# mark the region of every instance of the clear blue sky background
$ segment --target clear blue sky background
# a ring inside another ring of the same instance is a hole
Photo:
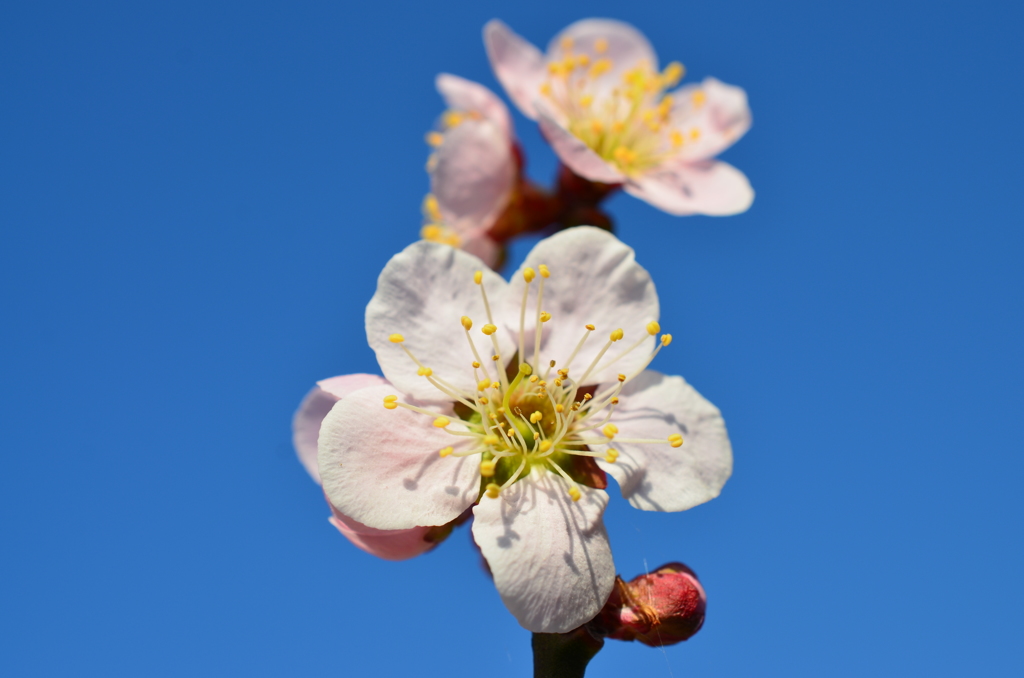
[[[694,640],[664,651],[610,642],[588,676],[1010,676],[1022,672],[1022,356],[1022,239],[1024,11],[1010,2],[486,2],[442,3],[175,3],[166,5],[7,3],[0,12],[0,530],[0,672],[5,675],[528,676],[530,639],[507,612],[479,565],[465,528],[432,554],[397,565],[376,560],[353,548],[328,525],[325,502],[290,451],[290,416],[316,378],[377,369],[364,337],[362,314],[383,263],[416,236],[426,179],[423,135],[442,108],[432,77],[445,70],[495,86],[479,36],[484,21],[497,16],[537,43],[585,15],[624,18],[646,32],[664,60],[681,59],[693,80],[710,74],[748,89],[754,129],[724,158],[746,171],[759,195],[750,213],[729,219],[673,218],[624,195],[610,202],[621,233],[659,285],[665,328],[677,337],[658,368],[685,376],[724,411],[735,447],[736,471],[719,500],[682,514],[658,515],[633,511],[616,493],[606,516],[619,570],[628,577],[672,559],[683,559],[699,572],[711,596],[707,624]],[[547,181],[556,164],[532,125],[516,117],[534,177]]]

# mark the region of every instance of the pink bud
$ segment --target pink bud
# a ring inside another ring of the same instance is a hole
[[[618,576],[611,596],[599,615],[588,624],[588,628],[597,635],[628,641],[636,640],[650,646],[671,645],[688,639],[700,629],[705,618],[706,595],[694,572],[682,563],[669,563],[648,574],[639,576],[627,583]]]

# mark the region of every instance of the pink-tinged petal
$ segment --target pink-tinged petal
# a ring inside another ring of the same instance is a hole
[[[481,229],[467,234],[460,235],[462,240],[459,248],[479,258],[491,269],[495,269],[499,259],[501,251],[500,246],[489,236],[485,230]]]
[[[488,229],[507,205],[515,180],[517,168],[511,145],[497,125],[485,120],[467,120],[446,133],[442,144],[436,149],[430,173],[432,193],[436,196],[444,222],[460,235],[483,229]]]
[[[482,271],[484,285],[492,304],[504,294],[507,283],[475,256],[442,244],[420,241],[409,246],[390,260],[380,275],[376,292],[366,309],[366,326],[369,345],[375,352],[384,376],[401,391],[423,400],[451,401],[424,377],[417,375],[417,366],[399,345],[388,340],[391,334],[402,334],[409,350],[438,377],[455,386],[468,391],[475,391],[476,383],[471,365],[475,358],[460,323],[463,315],[470,317],[474,323],[472,337],[483,359],[493,354],[493,344],[480,330],[488,321],[480,289],[474,282],[474,272]],[[507,361],[513,354],[513,339],[500,331],[493,336],[499,340],[500,353]]]
[[[655,338],[647,333],[646,325],[659,319],[659,304],[656,289],[647,271],[635,261],[633,250],[606,231],[592,227],[575,227],[558,233],[538,243],[527,256],[522,266],[512,277],[506,300],[506,316],[514,318],[514,324],[508,327],[517,334],[524,283],[523,271],[528,267],[538,271],[540,264],[548,265],[551,278],[545,279],[541,309],[551,314],[551,320],[544,324],[539,364],[544,365],[555,359],[557,368],[563,368],[586,332],[585,326],[592,323],[596,328],[569,366],[570,376],[587,384],[615,381],[619,373],[631,374],[642,367],[654,346]],[[530,285],[525,326],[528,346],[532,347],[536,324],[536,297],[539,291],[539,276]],[[608,342],[610,333],[621,327],[625,337],[611,346],[585,380],[584,373]],[[644,342],[615,362],[610,362],[642,338]],[[533,350],[526,350],[528,363],[533,361]]]
[[[726,84],[714,78],[708,77],[700,84],[689,84],[672,93],[674,103],[670,125],[681,132],[685,140],[678,153],[678,157],[689,162],[710,158],[720,153],[738,140],[751,128],[752,116],[745,91],[739,87]],[[692,137],[696,129],[696,138]]]
[[[602,516],[609,497],[604,491],[581,487],[582,497],[577,503],[570,500],[567,482],[553,472],[533,471],[529,476],[510,487],[497,499],[484,498],[474,509],[473,536],[487,561],[502,600],[521,625],[530,631],[549,633],[569,631],[594,618],[608,598],[614,582],[615,568]]]
[[[549,44],[545,58],[548,62],[561,60],[564,56],[563,42],[567,39],[571,40],[572,52],[576,54],[585,53],[593,58],[604,57],[609,59],[612,65],[609,71],[595,81],[593,90],[598,97],[621,85],[623,73],[646,63],[654,70],[658,70],[658,58],[652,46],[643,34],[631,25],[620,21],[605,19],[585,19],[573,23],[553,38]],[[602,53],[597,52],[595,42],[605,40],[608,48]]]
[[[455,110],[467,112],[475,112],[499,127],[509,145],[512,140],[512,125],[508,109],[498,96],[488,88],[478,83],[451,74],[443,73],[436,77],[436,88],[445,100],[448,107]]]
[[[592,181],[610,184],[623,183],[627,179],[617,168],[600,157],[582,141],[558,123],[550,112],[541,106],[538,110],[538,120],[541,131],[561,161],[565,165],[578,175]]]
[[[496,19],[488,22],[484,28],[484,41],[489,60],[496,76],[505,89],[508,95],[525,116],[535,120],[536,114],[533,103],[537,96],[545,77],[544,57],[536,47],[515,33],[506,24]]]
[[[598,460],[599,466],[618,481],[624,497],[636,508],[654,511],[679,511],[688,509],[717,497],[732,471],[732,453],[730,443],[720,411],[681,378],[647,370],[623,387],[613,420],[619,431],[617,438],[638,438],[666,440],[670,435],[681,434],[685,443],[676,449],[667,444],[646,444],[614,443],[620,454],[615,464]]]
[[[320,381],[305,397],[293,417],[293,442],[298,458],[315,482],[320,483],[317,458],[317,441],[322,420],[337,401],[354,391],[368,386],[386,383],[381,376],[366,374],[353,374],[334,377]]]
[[[437,451],[452,445],[456,452],[466,449],[470,439],[451,435],[432,425],[433,417],[401,408],[390,410],[383,408],[383,397],[393,394],[399,395],[391,385],[362,388],[337,403],[322,422],[319,440],[319,471],[328,501],[343,514],[370,527],[385,530],[409,529],[420,526],[444,525],[457,517],[476,500],[479,490],[479,471],[476,458],[440,457]],[[461,428],[450,408],[418,404],[449,418],[451,431]]]
[[[359,548],[372,555],[391,561],[405,560],[419,555],[434,548],[439,543],[426,539],[434,528],[423,526],[400,530],[381,530],[369,527],[345,515],[332,506],[332,515],[329,520],[346,538]]]
[[[627,192],[670,214],[679,215],[703,214],[713,216],[725,216],[745,212],[753,202],[754,192],[745,175],[734,167],[726,163],[717,161],[705,161],[689,164],[675,161],[629,181],[624,188]]]

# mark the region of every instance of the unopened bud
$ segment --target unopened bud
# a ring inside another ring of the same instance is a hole
[[[669,563],[648,574],[638,576],[628,583],[617,577],[611,596],[600,613],[587,625],[589,630],[596,635],[627,641],[635,640],[650,646],[671,645],[688,639],[700,629],[704,620],[706,605],[706,594],[693,571],[682,563]]]

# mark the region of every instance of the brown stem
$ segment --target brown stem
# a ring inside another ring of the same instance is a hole
[[[588,663],[604,645],[604,639],[595,638],[584,626],[563,634],[534,633],[532,637],[532,646],[534,658],[534,678],[583,678]]]

